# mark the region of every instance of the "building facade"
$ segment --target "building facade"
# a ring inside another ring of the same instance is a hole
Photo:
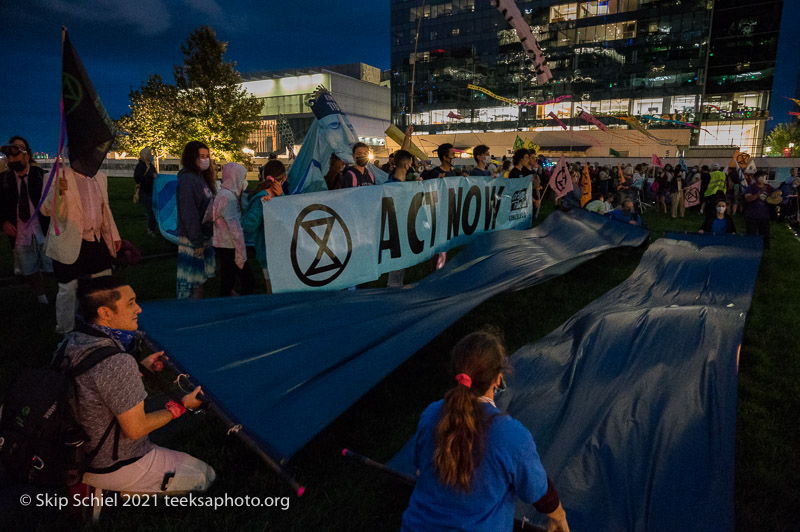
[[[761,154],[764,133],[778,122],[788,122],[792,116],[774,116],[770,111],[781,96],[796,97],[800,53],[777,64],[780,35],[790,40],[789,32],[781,32],[782,16],[791,8],[789,0],[767,0],[756,5],[742,0],[610,0],[579,2],[559,0],[522,0],[517,2],[548,60],[554,79],[540,86],[516,34],[490,0],[431,0],[421,7],[416,0],[391,0],[392,121],[400,126],[410,121],[422,133],[561,130],[558,124],[547,116],[552,112],[573,131],[594,128],[576,117],[583,109],[613,128],[629,128],[618,116],[635,117],[656,135],[659,129],[688,129],[689,145],[736,145],[756,156]],[[515,101],[544,102],[562,97],[560,101],[541,105],[511,105],[466,87],[469,83]],[[772,87],[787,79],[794,80],[793,94],[776,94]],[[412,76],[415,82],[412,115],[411,96]],[[418,24],[420,29],[416,56],[414,50]]]
[[[377,68],[361,63],[287,70],[257,72],[243,75],[242,87],[262,102],[260,125],[247,142],[258,158],[272,152],[282,153],[301,143],[314,119],[308,103],[318,86],[325,87],[333,96],[341,108],[348,116],[361,140],[373,146],[381,146],[385,143],[384,134],[390,120],[390,90],[388,86],[381,86],[381,71]]]

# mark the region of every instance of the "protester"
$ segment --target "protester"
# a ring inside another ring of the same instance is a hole
[[[139,196],[140,202],[145,209],[148,222],[148,236],[156,236],[157,227],[155,215],[153,210],[152,201],[154,181],[156,177],[156,173],[150,148],[144,148],[140,153],[138,162],[134,171],[134,179],[139,188]]]
[[[375,180],[374,176],[367,166],[369,163],[369,148],[364,142],[356,142],[352,148],[352,152],[355,163],[351,166],[346,167],[342,175],[341,184],[341,188],[351,188],[355,187],[375,185]]]
[[[606,204],[603,200],[602,194],[597,193],[592,194],[592,201],[588,202],[584,207],[587,211],[594,212],[600,214],[605,214],[608,212],[606,208]]]
[[[460,175],[456,170],[452,164],[455,157],[455,152],[451,143],[445,143],[437,147],[437,155],[440,160],[440,166],[430,169],[423,175],[423,179],[434,179]]]
[[[418,180],[422,182],[422,178],[415,179],[410,172],[413,161],[413,157],[410,152],[403,150],[398,150],[395,154],[394,160],[395,166],[393,172],[390,174],[387,182],[401,182]],[[388,273],[387,287],[396,287],[403,286],[405,270],[399,269]]]
[[[613,206],[614,196],[613,192],[609,192],[605,194],[604,202],[605,210],[606,213],[610,213],[613,209]]]
[[[329,190],[336,190],[341,188],[342,172],[346,164],[334,153],[331,153],[329,161],[329,168],[327,173],[324,178]],[[266,177],[266,164],[263,168],[262,177]]]
[[[254,288],[254,278],[250,268],[246,266],[247,255],[241,222],[243,206],[242,202],[247,190],[246,168],[239,163],[227,163],[222,170],[222,183],[220,191],[213,200],[213,245],[216,262],[220,272],[220,298],[238,294],[248,295],[252,293]],[[237,279],[241,285],[238,293],[234,289]]]
[[[611,178],[606,170],[600,170],[598,173],[597,187],[596,188],[601,195],[605,197],[611,188]]]
[[[736,234],[735,223],[732,218],[727,212],[727,204],[725,200],[717,200],[715,207],[715,217],[705,219],[699,231],[700,234],[706,233],[717,234]]]
[[[633,201],[629,198],[625,198],[622,202],[621,208],[610,211],[608,215],[611,219],[637,226],[641,226],[641,218],[634,210]]]
[[[473,158],[476,163],[476,167],[471,170],[469,174],[471,176],[484,176],[491,177],[492,173],[488,168],[488,164],[490,163],[489,147],[485,145],[478,145],[473,150]]]
[[[507,159],[505,159],[502,164],[502,169],[500,173],[500,176],[504,178],[508,178],[510,174],[510,172],[512,168],[512,161]]]
[[[268,202],[273,198],[283,194],[282,184],[286,181],[286,169],[283,163],[277,160],[272,160],[265,165],[264,178],[251,193],[241,222],[246,242],[250,241],[254,243],[257,258],[262,267],[262,271],[266,282],[266,290],[268,294],[272,292],[270,277],[267,267],[265,229],[262,204]]]
[[[707,165],[703,165],[700,170],[700,197],[705,198],[708,187],[711,179],[710,169]],[[703,214],[705,213],[705,199],[701,202],[700,213]]]
[[[201,141],[191,141],[185,146],[181,159],[182,168],[178,173],[176,197],[177,209],[177,229],[179,240],[178,250],[176,294],[178,299],[189,298],[199,299],[203,297],[203,283],[215,275],[215,264],[213,249],[212,199],[216,191],[215,176],[215,169],[211,161],[209,148]]]
[[[785,220],[787,215],[790,211],[790,196],[795,186],[794,183],[798,179],[795,168],[790,168],[790,176],[779,185],[779,189],[781,193],[781,201],[778,207],[779,210],[778,214],[777,221],[782,222]]]
[[[527,171],[527,164],[528,164],[530,155],[528,150],[524,148],[520,148],[513,153],[512,162],[513,167],[510,171],[508,177],[511,178],[520,178],[525,176]]]
[[[679,214],[681,218],[685,217],[685,200],[683,190],[686,185],[682,169],[676,168],[671,179],[667,182],[668,191],[670,195],[671,203],[671,216],[674,220]]]
[[[711,171],[708,184],[703,196],[705,206],[703,211],[707,217],[714,217],[714,206],[719,199],[725,199],[727,183],[727,177],[725,173],[721,171],[718,163],[714,162],[711,167]]]
[[[102,360],[75,378],[76,398],[73,407],[76,418],[88,436],[87,449],[99,449],[83,479],[84,484],[107,490],[134,493],[184,492],[194,490],[205,491],[215,479],[215,472],[209,465],[187,454],[157,446],[149,441],[148,434],[200,405],[200,386],[184,396],[180,404],[170,399],[161,410],[145,413],[144,402],[147,395],[134,354],[139,350],[138,316],[141,312],[133,289],[120,279],[111,276],[81,281],[80,308],[85,322],[80,324],[78,330],[67,335],[58,350],[62,354],[61,367],[74,367],[100,348],[109,347],[119,348],[119,352]],[[142,365],[150,371],[158,371],[163,365],[163,351],[144,358]]]
[[[512,530],[516,498],[530,504],[549,517],[548,530],[565,532],[569,529],[564,511],[555,488],[543,468],[530,432],[516,420],[500,412],[493,401],[497,389],[504,385],[503,374],[507,369],[505,351],[499,338],[489,332],[477,332],[466,336],[453,347],[451,359],[457,383],[441,400],[432,404],[422,413],[415,438],[413,462],[418,471],[418,479],[402,521],[402,531],[443,530]]]
[[[403,182],[414,179],[407,179],[407,178],[412,167],[413,157],[410,152],[403,150],[398,150],[398,152],[394,153],[394,170],[389,174],[388,182]]]
[[[16,265],[31,287],[39,303],[48,304],[42,272],[52,272],[52,262],[45,252],[45,234],[49,228],[50,218],[35,210],[41,198],[45,178],[42,168],[30,164],[32,152],[27,141],[19,136],[14,136],[0,150],[7,158],[8,169],[0,174],[0,216],[3,232],[9,237]]]
[[[753,235],[760,234],[763,238],[763,245],[764,249],[770,249],[770,221],[769,206],[766,201],[769,196],[774,192],[774,189],[766,183],[766,172],[760,171],[755,174],[756,182],[747,189],[745,194],[746,208],[744,213],[745,217],[746,231],[747,235]]]
[[[107,176],[99,171],[93,176],[85,176],[69,167],[61,168],[57,186],[51,186],[41,208],[42,214],[52,217],[45,244],[46,255],[53,260],[53,271],[58,284],[58,291],[56,299],[56,333],[65,334],[74,329],[78,279],[110,275],[114,259],[122,244],[108,201]],[[54,212],[54,196],[57,188],[59,196],[58,210]]]
[[[388,174],[392,173],[394,171],[396,163],[395,160],[395,153],[391,153],[388,157],[388,162],[381,166],[381,169]]]
[[[561,198],[561,207],[566,210],[568,210],[581,207],[582,192],[579,183],[580,176],[579,172],[573,170],[570,172],[570,176],[572,183],[572,189]]]

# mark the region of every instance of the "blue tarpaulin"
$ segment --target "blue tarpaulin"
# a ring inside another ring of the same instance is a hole
[[[662,530],[728,531],[734,528],[733,487],[738,355],[761,256],[761,239],[724,235],[669,235],[652,243],[632,277],[574,315],[551,334],[519,350],[510,358],[514,369],[508,380],[508,390],[497,396],[497,406],[525,425],[533,434],[540,456],[561,497],[572,531]],[[410,457],[412,446],[406,445],[390,465],[413,475]],[[518,503],[517,519],[544,522],[532,506]]]
[[[559,275],[610,248],[640,245],[649,235],[645,230],[584,211],[555,212],[539,226],[529,231],[509,231],[487,234],[466,247],[445,268],[419,282],[406,287],[350,291],[289,293],[221,299],[160,301],[144,303],[139,323],[147,335],[166,350],[170,360],[203,386],[204,393],[268,453],[277,460],[290,457],[386,375],[468,311],[490,297],[503,291],[525,288]]]

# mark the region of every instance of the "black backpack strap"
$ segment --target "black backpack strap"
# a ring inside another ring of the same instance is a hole
[[[90,464],[99,452],[101,448],[108,438],[112,430],[116,425],[116,434],[112,459],[116,461],[118,458],[118,442],[120,427],[115,415],[109,424],[100,440],[94,448],[86,454],[86,463]]]
[[[117,354],[124,353],[119,347],[114,345],[101,347],[93,351],[79,362],[68,370],[68,374],[74,378],[86,372],[94,366],[105,359]]]
[[[68,374],[74,378],[86,372],[97,364],[106,359],[118,354],[127,354],[115,345],[107,345],[94,350],[77,364],[68,370]],[[112,460],[118,460],[118,447],[121,428],[115,415],[96,446],[86,455],[87,461],[89,465],[99,452],[111,433],[112,429],[116,428],[112,456]]]

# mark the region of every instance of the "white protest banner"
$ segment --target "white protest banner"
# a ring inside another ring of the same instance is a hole
[[[482,233],[508,229],[526,229],[530,227],[532,212],[530,180],[480,177],[449,177],[446,178],[277,197],[263,205],[268,268],[273,290],[279,292],[316,289],[335,290],[374,280],[384,273],[412,266],[453,247],[467,243]]]
[[[563,153],[558,162],[551,175],[549,183],[550,188],[555,192],[556,198],[561,198],[573,189],[573,185],[571,177],[567,168]]]

